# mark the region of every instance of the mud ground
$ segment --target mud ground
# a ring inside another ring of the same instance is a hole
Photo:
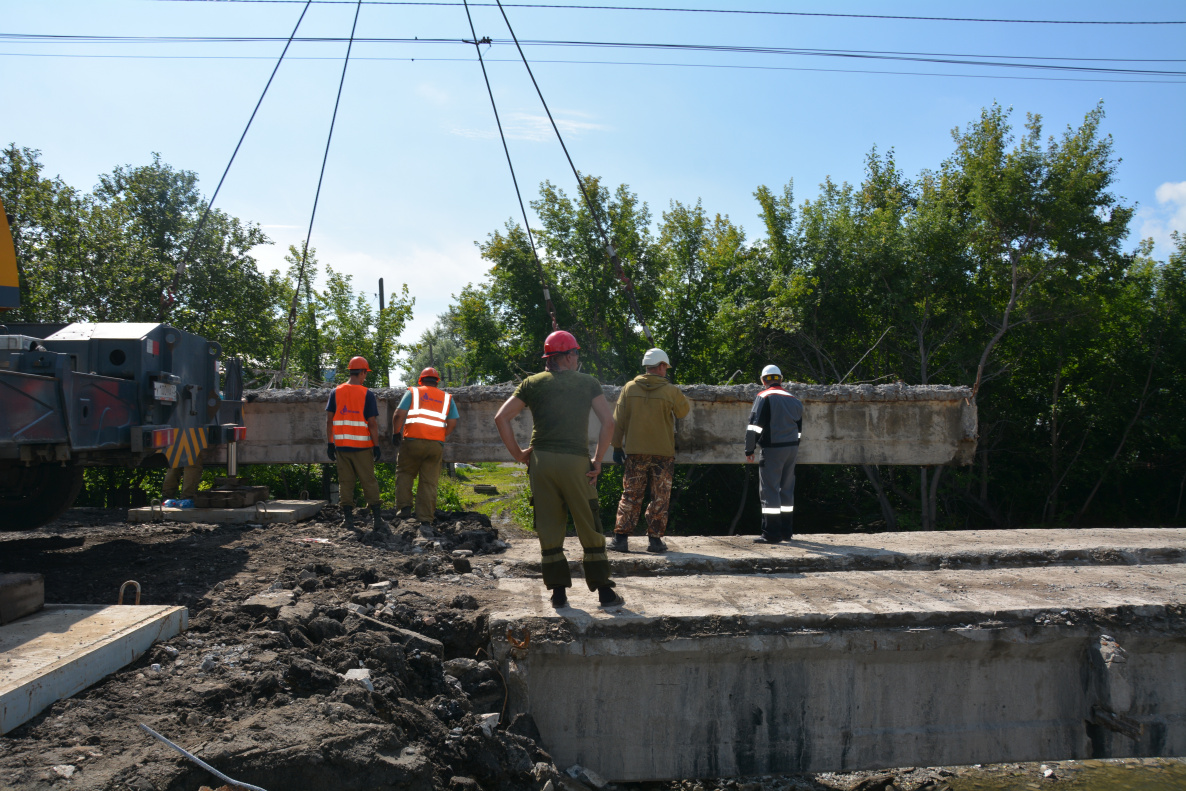
[[[480,514],[451,515],[429,529],[392,519],[390,532],[347,531],[332,507],[314,520],[296,524],[217,526],[181,523],[129,525],[119,510],[73,509],[62,519],[36,531],[0,534],[0,570],[44,573],[48,603],[114,603],[121,583],[132,578],[141,584],[144,603],[186,606],[191,619],[188,631],[150,649],[142,658],[0,738],[0,789],[133,789],[137,791],[195,791],[224,784],[138,729],[142,722],[235,779],[274,791],[314,789],[518,789],[583,791],[589,787],[554,765],[529,718],[500,723],[506,693],[496,665],[486,657],[487,613],[504,602],[494,568],[510,541],[534,539],[509,522],[492,523]],[[1186,763],[1163,761],[1099,762],[923,769],[616,786],[651,791],[824,791],[968,791],[1040,788],[1112,788],[1116,784],[1090,786],[1091,773],[1121,769],[1168,785],[1133,785],[1136,790],[1186,786]]]

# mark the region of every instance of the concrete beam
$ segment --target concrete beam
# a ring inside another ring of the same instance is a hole
[[[970,465],[974,454],[977,434],[977,410],[968,387],[887,385],[821,386],[791,384],[788,388],[802,399],[805,407],[799,464]],[[239,447],[240,463],[325,463],[325,406],[329,390],[248,391],[244,412],[248,438]],[[677,463],[744,463],[744,437],[749,409],[759,388],[755,385],[724,387],[693,385],[681,388],[694,404],[690,416],[677,422],[676,457]],[[445,448],[445,461],[505,461],[509,459],[494,427],[493,415],[514,389],[509,385],[452,389],[460,414],[460,424]],[[395,462],[395,452],[389,441],[392,416],[404,389],[375,389],[380,401],[380,432],[384,462]],[[523,446],[529,443],[532,421],[527,410],[514,422],[515,432]],[[615,403],[621,388],[608,386],[603,389],[610,403]],[[590,448],[595,444],[596,419],[590,419]],[[212,462],[223,463],[226,451],[219,448]]]
[[[35,716],[57,700],[67,698],[139,658],[155,641],[169,639],[187,627],[188,612],[185,607],[112,605],[50,605],[37,613],[0,627],[0,653],[5,661],[0,667],[0,734],[6,733]]]

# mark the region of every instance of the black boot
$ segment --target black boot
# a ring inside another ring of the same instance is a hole
[[[355,525],[354,518],[354,510],[352,506],[342,506],[341,508],[343,516],[343,527],[350,529],[354,529]]]
[[[413,510],[412,506],[406,506],[400,509],[399,509],[396,515],[398,519],[403,520],[410,519],[413,514]]]
[[[781,537],[783,541],[790,542],[793,538],[793,512],[788,512],[781,515]]]
[[[611,585],[605,585],[598,588],[599,602],[599,607],[609,607],[620,606],[625,604],[624,598],[617,594]]]
[[[387,526],[382,519],[381,514],[381,505],[373,505],[371,509],[373,516],[373,529],[376,531],[387,531]]]
[[[668,551],[668,548],[664,541],[659,537],[655,536],[649,536],[649,545],[646,551],[650,553],[664,553]]]
[[[551,597],[551,601],[553,608],[560,609],[568,606],[568,602],[566,588],[563,587],[559,587],[552,590]]]
[[[754,543],[761,544],[776,544],[780,542],[782,530],[781,525],[780,513],[775,512],[773,513],[763,513],[762,518],[762,535],[758,538],[754,539]]]
[[[625,553],[629,553],[628,542],[628,536],[625,534],[615,533],[612,541],[607,548],[612,551]]]

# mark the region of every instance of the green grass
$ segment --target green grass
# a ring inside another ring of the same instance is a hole
[[[488,516],[494,516],[510,509],[512,515],[520,525],[530,528],[531,522],[529,517],[525,524],[519,508],[515,507],[519,499],[525,499],[519,493],[527,491],[526,465],[502,466],[495,462],[480,462],[470,468],[457,468],[455,480],[442,477],[442,488],[448,479],[457,485],[461,502],[465,510],[480,512]],[[487,484],[497,486],[499,495],[486,495],[474,493],[473,486],[477,484]]]

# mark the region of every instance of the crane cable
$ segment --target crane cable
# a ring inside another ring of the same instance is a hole
[[[649,344],[654,345],[654,340],[637,301],[633,282],[622,266],[617,250],[609,237],[600,215],[590,197],[585,184],[575,166],[556,123],[516,36],[500,0],[495,0],[523,62],[575,177],[586,205],[609,255],[615,274],[623,284],[627,298],[637,320],[641,326]]]
[[[180,281],[191,259],[193,251],[211,211],[213,205],[258,111],[287,52],[297,33],[312,0],[307,0],[292,32],[289,36],[270,76],[222,175],[198,223],[182,258],[178,263],[168,290],[161,298],[161,321],[165,319],[165,312],[175,303],[175,295],[180,285]]]
[[[283,347],[279,374],[281,386],[286,374],[296,316],[297,306],[304,277],[312,229],[315,217],[331,142],[352,47],[354,40],[362,0],[358,0],[340,80],[326,143],[305,242],[302,249],[298,278],[288,316],[287,332]]]
[[[480,47],[481,43],[489,43],[489,38],[479,41],[474,27],[467,0],[463,1],[475,48],[482,71],[506,158],[532,252],[541,283],[543,294],[553,331],[560,330],[549,287],[544,270],[540,261],[517,180],[507,142],[500,119]]]

